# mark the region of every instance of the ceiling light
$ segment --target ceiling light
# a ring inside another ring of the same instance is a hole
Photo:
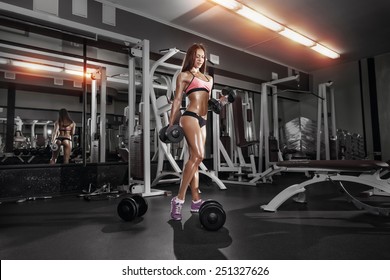
[[[246,18],[267,28],[277,32],[283,29],[283,26],[275,21],[263,15],[252,9],[245,6],[241,6],[243,7],[239,9],[236,12],[242,16]]]
[[[333,59],[339,58],[340,56],[339,54],[334,51],[329,49],[322,45],[318,44],[315,45],[310,48],[313,49],[315,51]]]
[[[18,67],[23,67],[35,70],[49,71],[52,72],[61,72],[62,70],[62,68],[51,66],[40,64],[38,64],[26,62],[14,60],[13,61],[12,59],[11,64]]]
[[[316,43],[312,40],[292,30],[288,28],[286,28],[281,31],[278,33],[290,39],[308,47],[314,46],[315,44]]]
[[[66,69],[63,71],[68,74],[80,76],[83,76],[83,72],[81,71]]]
[[[313,40],[288,28],[285,26],[250,8],[237,1],[231,0],[209,0],[220,5],[235,12],[240,15],[252,21],[278,33],[283,36],[310,48],[324,55],[333,59],[341,57],[340,55],[334,51],[329,49],[322,45],[318,44]]]
[[[232,0],[211,0],[211,1],[216,3],[228,9],[234,10],[239,8],[241,7],[241,3],[236,2],[238,1]]]
[[[71,75],[81,76],[82,78],[83,74],[83,71],[79,71],[70,69],[65,69],[64,72]],[[88,78],[91,78],[91,71],[89,71],[84,75]],[[90,70],[89,68],[88,70]]]

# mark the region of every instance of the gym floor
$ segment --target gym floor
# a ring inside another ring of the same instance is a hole
[[[143,216],[131,222],[123,222],[116,213],[116,208],[121,198],[86,201],[75,194],[44,200],[29,201],[22,203],[8,202],[0,204],[0,258],[4,260],[50,260],[54,259],[67,260],[99,260],[103,259],[116,260],[148,259],[152,260],[191,259],[255,259],[278,260],[292,259],[301,260],[318,260],[343,259],[350,260],[373,259],[390,259],[390,217],[376,216],[357,209],[346,198],[336,185],[329,183],[323,183],[307,187],[307,204],[298,204],[291,199],[287,201],[274,213],[260,211],[259,206],[267,203],[281,190],[287,186],[305,179],[303,175],[295,174],[277,175],[273,184],[260,184],[255,187],[240,185],[227,185],[228,190],[221,190],[212,182],[202,178],[202,198],[218,200],[223,206],[227,214],[227,220],[223,228],[215,232],[205,231],[200,225],[198,215],[189,212],[190,199],[188,195],[183,211],[183,222],[169,221],[170,196],[146,197],[149,207],[148,212]],[[178,185],[157,187],[176,194]]]

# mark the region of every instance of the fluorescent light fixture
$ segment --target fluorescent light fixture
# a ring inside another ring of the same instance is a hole
[[[324,46],[319,44],[307,37],[294,31],[264,15],[235,0],[209,0],[224,7],[235,12],[240,15],[252,21],[278,33],[283,36],[310,48],[324,55],[333,59],[341,57],[340,55],[334,51],[329,49]]]
[[[2,58],[0,56],[0,64],[7,64],[8,62],[8,60],[4,58]]]
[[[64,69],[57,67],[39,64],[32,63],[14,60],[13,61],[12,59],[11,64],[18,67],[22,67],[31,69],[36,70],[54,72],[60,72]]]
[[[330,58],[335,59],[340,57],[340,55],[334,51],[322,45],[318,44],[315,45],[310,48],[317,52]]]
[[[235,10],[239,8],[243,4],[236,2],[238,1],[232,0],[211,0],[211,1],[216,3],[228,9]]]
[[[73,70],[69,69],[65,69],[64,72],[68,74],[80,76],[83,76],[83,72],[81,71]]]
[[[246,18],[250,20],[267,28],[277,32],[283,29],[283,26],[275,21],[271,19],[252,9],[245,6],[241,6],[243,7],[235,12]]]
[[[70,69],[65,69],[64,72],[71,75],[81,76],[82,78],[83,74],[83,71],[79,71]],[[87,78],[91,78],[91,74],[89,70],[85,75]]]
[[[286,28],[281,31],[278,33],[292,40],[308,47],[310,47],[315,45],[315,42],[312,40],[292,30],[288,28]]]

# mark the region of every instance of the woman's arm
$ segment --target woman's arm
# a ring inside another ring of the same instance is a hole
[[[71,136],[74,136],[75,132],[76,124],[74,121],[72,124],[72,127]]]
[[[57,120],[54,124],[54,128],[53,129],[51,143],[54,144],[59,132],[59,128]]]
[[[176,87],[175,96],[172,104],[170,118],[169,124],[170,126],[174,124],[178,119],[180,115],[180,110],[184,93],[184,89],[186,85],[185,77],[185,73],[181,72],[177,77],[176,83]]]

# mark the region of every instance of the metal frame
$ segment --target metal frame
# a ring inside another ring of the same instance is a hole
[[[272,121],[271,125],[273,126],[274,136],[279,143],[278,111],[277,92],[276,85],[282,83],[289,81],[297,80],[299,77],[299,75],[295,75],[284,78],[264,83],[261,86],[260,126],[259,135],[259,139],[260,143],[259,148],[259,171],[261,172],[266,169],[270,167],[271,163],[269,157],[269,142],[268,142],[270,134],[270,119],[268,109],[268,89],[271,88],[272,98],[272,102],[273,110]],[[263,169],[263,154],[265,158],[265,165]]]
[[[233,157],[230,157],[228,152],[222,142],[220,138],[220,117],[217,113],[212,115],[213,125],[213,166],[217,176],[218,176],[218,172],[229,172],[237,174],[237,180],[223,180],[224,183],[255,186],[257,184],[247,181],[243,181],[242,177],[244,168],[248,168],[253,172],[244,175],[256,174],[256,168],[254,160],[254,155],[250,155],[251,159],[251,163],[246,163],[240,147],[235,146],[233,143],[235,143],[235,137],[234,130],[232,127],[232,123],[234,126],[234,121],[233,112],[231,104],[225,105],[226,115],[228,119],[227,125],[227,129],[228,133],[231,138],[232,144],[229,148],[230,148],[230,154]],[[220,94],[221,90],[212,90],[212,97],[217,99],[218,94]],[[221,163],[221,153],[226,162],[225,165]],[[246,117],[243,116],[246,124]]]
[[[312,178],[301,183],[291,185],[279,193],[267,204],[260,206],[262,210],[273,212],[277,211],[278,207],[291,197],[298,195],[296,202],[305,202],[304,192],[306,191],[305,187],[321,182],[332,181],[341,182],[343,181],[357,183],[373,187],[374,191],[370,194],[385,194],[390,195],[390,181],[385,179],[381,179],[380,174],[383,170],[377,170],[373,173],[372,171],[343,170],[330,168],[317,169],[309,168],[295,168],[279,167],[275,165],[272,171],[274,174],[282,172],[303,172],[302,170],[309,172],[315,172]],[[343,172],[347,172],[354,175],[349,175],[339,174]]]
[[[336,125],[335,110],[334,91],[333,82],[329,82],[325,83],[319,84],[319,92],[317,118],[317,148],[316,159],[319,160],[321,159],[321,140],[322,118],[324,122],[323,134],[323,138],[325,147],[325,160],[330,160],[330,144],[329,146],[330,137],[337,138]],[[328,108],[328,101],[327,96],[329,91],[329,95],[331,106],[330,105],[331,120],[331,136],[329,136]]]

